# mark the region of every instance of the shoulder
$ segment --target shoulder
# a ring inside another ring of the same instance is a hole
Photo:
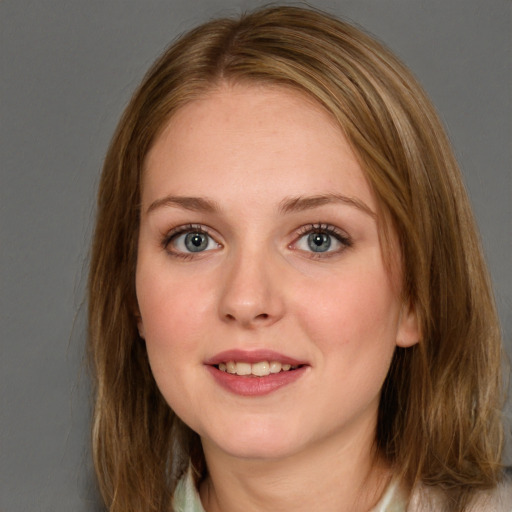
[[[173,512],[205,512],[202,506],[200,497],[195,485],[191,466],[179,481],[174,492],[173,503]]]
[[[471,501],[469,506],[466,512],[512,512],[512,479],[510,476],[504,478],[500,484],[494,489],[477,493]],[[445,499],[440,491],[426,486],[420,486],[413,493],[407,509],[408,512],[441,512],[448,510]]]
[[[508,478],[504,479],[497,488],[491,491],[482,492],[481,494],[477,495],[472,505],[471,512],[478,512],[512,512],[512,482],[509,476]]]

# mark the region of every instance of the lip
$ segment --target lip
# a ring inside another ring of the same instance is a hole
[[[232,349],[217,354],[204,362],[205,365],[213,366],[230,361],[253,363],[257,363],[262,361],[279,362],[282,364],[289,364],[293,366],[307,365],[307,362],[298,360],[271,350],[262,349],[254,350],[248,350]]]
[[[276,374],[272,374],[263,377],[251,376],[240,376],[219,370],[216,366],[209,365],[205,367],[210,373],[214,379],[221,387],[230,392],[237,395],[249,397],[254,397],[267,395],[285,386],[290,385],[302,377],[309,367],[307,366],[301,366],[294,370],[284,371]]]
[[[292,384],[302,377],[309,368],[309,364],[307,363],[271,350],[254,350],[250,351],[244,350],[234,349],[219,353],[204,362],[206,368],[215,380],[221,387],[230,392],[237,395],[250,397],[263,396],[271,393],[281,388]],[[273,362],[274,361],[293,366],[298,366],[298,368],[293,370],[285,371],[261,377],[253,376],[241,376],[225,372],[218,369],[217,365],[228,361],[245,362],[253,364],[263,361]]]

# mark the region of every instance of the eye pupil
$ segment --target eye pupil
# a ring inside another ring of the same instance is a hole
[[[188,233],[185,237],[184,243],[187,249],[191,252],[199,252],[207,248],[208,243],[208,239],[206,235],[202,233]]]
[[[329,234],[323,233],[311,233],[308,237],[308,245],[312,251],[317,252],[325,252],[330,248],[331,244],[331,238]]]

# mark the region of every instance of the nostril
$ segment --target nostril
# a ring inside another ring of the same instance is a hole
[[[244,323],[250,323],[264,321],[268,320],[271,316],[269,314],[265,313],[258,314],[252,317],[244,318],[244,315],[238,315],[230,313],[225,313],[225,319],[230,322],[237,321]]]

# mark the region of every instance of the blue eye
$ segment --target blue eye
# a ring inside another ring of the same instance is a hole
[[[202,233],[187,233],[184,238],[184,245],[188,251],[193,252],[200,252],[205,250],[208,246],[209,239],[207,234]]]
[[[307,237],[307,243],[310,249],[314,252],[326,252],[331,246],[331,235],[324,233],[310,233]]]
[[[350,238],[338,229],[332,226],[321,224],[302,227],[300,231],[300,236],[294,244],[294,248],[310,253],[314,253],[319,255],[323,253],[329,254],[341,252],[344,249],[352,245]]]
[[[172,232],[164,241],[164,246],[170,253],[175,255],[197,253],[203,252],[215,249],[219,247],[219,244],[205,231],[199,227],[188,226],[190,227],[178,228],[177,232]]]

